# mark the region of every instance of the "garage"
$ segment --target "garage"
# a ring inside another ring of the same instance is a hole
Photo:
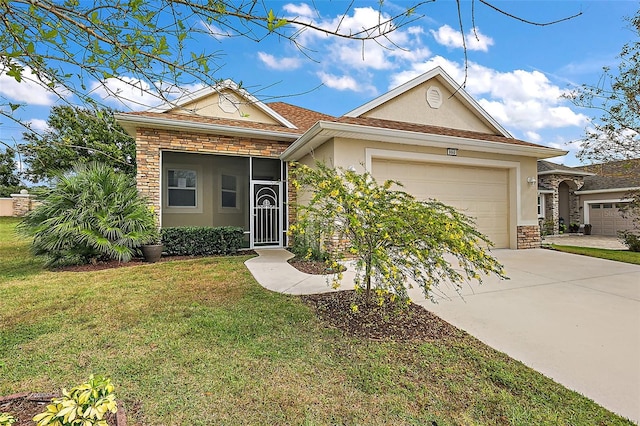
[[[589,203],[589,220],[592,226],[592,235],[605,235],[616,236],[618,231],[634,229],[632,219],[623,217],[620,211],[620,207],[627,205],[629,203],[617,202],[604,202],[600,203]]]
[[[510,244],[509,225],[509,200],[508,169],[454,165],[436,163],[414,162],[380,159],[372,160],[372,174],[379,181],[390,179],[400,181],[404,186],[405,190],[421,200],[432,198],[454,207],[475,219],[478,229],[490,238],[497,248],[508,248]]]

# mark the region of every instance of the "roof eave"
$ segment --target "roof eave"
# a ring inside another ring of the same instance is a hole
[[[249,136],[257,139],[278,140],[295,140],[299,138],[300,134],[294,133],[274,131],[209,123],[200,123],[189,121],[178,120],[162,117],[155,117],[139,116],[120,113],[116,113],[114,116],[117,122],[131,135],[135,137],[137,128],[145,127],[148,128],[196,132],[201,133],[212,133],[231,136]]]
[[[544,175],[561,174],[565,175],[584,176],[592,176],[596,174],[594,173],[578,171],[574,171],[558,169],[552,169],[554,170],[540,171],[536,174],[540,175]]]
[[[575,194],[584,195],[591,194],[606,193],[623,192],[640,191],[640,187],[628,187],[626,188],[615,188],[603,189],[587,190],[583,190],[585,191],[579,190],[575,191]]]
[[[286,161],[296,161],[308,154],[332,137],[341,137],[395,143],[418,146],[432,146],[446,148],[456,148],[464,150],[516,155],[534,157],[539,159],[556,157],[567,154],[567,151],[561,150],[555,148],[520,145],[460,137],[391,129],[344,123],[320,121],[284,151],[280,158]]]

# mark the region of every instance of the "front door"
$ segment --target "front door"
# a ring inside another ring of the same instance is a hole
[[[251,204],[251,247],[272,246],[282,247],[283,224],[282,182],[266,181],[254,181],[251,182],[252,191]]]

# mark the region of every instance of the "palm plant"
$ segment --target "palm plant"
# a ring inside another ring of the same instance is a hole
[[[41,204],[26,216],[18,227],[19,232],[33,237],[33,250],[35,254],[46,256],[47,266],[88,263],[103,259],[114,259],[125,262],[129,261],[141,245],[153,242],[159,238],[156,220],[146,201],[138,192],[133,178],[124,174],[116,173],[112,168],[100,163],[90,163],[77,166],[74,170],[59,177],[56,186],[46,194]]]

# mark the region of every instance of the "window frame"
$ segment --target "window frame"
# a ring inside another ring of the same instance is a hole
[[[203,213],[203,171],[201,165],[197,164],[181,163],[167,163],[163,165],[162,184],[162,199],[163,211],[168,214],[196,214]],[[185,170],[195,172],[195,188],[182,188],[169,185],[169,171]],[[169,191],[174,189],[183,189],[194,190],[195,198],[195,206],[177,206],[169,204]]]
[[[218,209],[218,213],[232,213],[236,214],[241,212],[242,202],[241,198],[242,196],[242,187],[241,176],[229,170],[220,170],[218,176],[218,192],[219,196]],[[223,193],[235,193],[235,206],[233,207],[223,205]],[[235,189],[223,188],[223,177],[233,177],[235,184]]]

